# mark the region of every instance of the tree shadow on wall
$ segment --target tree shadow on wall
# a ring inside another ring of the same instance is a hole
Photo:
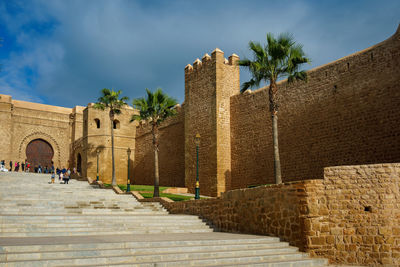
[[[89,144],[87,151],[87,153],[86,168],[88,169],[94,165],[95,167],[97,163],[97,151],[99,151],[99,158],[105,149],[105,146],[103,145],[97,145]]]
[[[225,177],[225,191],[227,191],[231,190],[232,180],[231,171],[227,170],[224,175]]]

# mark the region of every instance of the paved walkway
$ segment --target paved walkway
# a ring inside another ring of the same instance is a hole
[[[82,181],[71,180],[69,184],[49,184],[50,174],[0,173],[0,266],[108,266],[112,265],[127,266],[287,266],[305,267],[310,266],[326,266],[327,260],[312,258],[274,237],[216,232],[196,216],[188,215],[171,215],[158,203],[140,203],[133,196],[125,194],[119,195],[110,190],[101,189]]]

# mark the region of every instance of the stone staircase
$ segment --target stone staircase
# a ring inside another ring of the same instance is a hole
[[[157,203],[139,203],[131,195],[117,195],[111,190],[99,189],[83,181],[71,180],[69,184],[48,184],[51,175],[16,173],[0,173],[0,266],[174,266],[326,266],[327,260],[321,259],[309,258],[307,254],[303,253],[274,237],[220,233],[215,232],[196,216],[184,215],[171,215]]]

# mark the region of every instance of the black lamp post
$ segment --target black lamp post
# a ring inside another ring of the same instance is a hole
[[[98,149],[96,150],[97,156],[97,174],[96,181],[99,181],[99,159],[100,149]]]
[[[196,152],[196,180],[195,195],[195,199],[200,199],[200,195],[199,190],[200,190],[199,185],[199,151],[200,139],[201,137],[199,133],[197,133],[195,137]]]
[[[131,150],[128,146],[127,152],[128,156],[128,169],[127,176],[128,174],[127,179],[127,189],[126,191],[127,193],[130,192],[130,158]]]

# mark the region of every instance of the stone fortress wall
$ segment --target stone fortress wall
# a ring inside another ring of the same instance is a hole
[[[319,178],[323,178],[323,168],[329,166],[400,162],[400,67],[400,27],[394,36],[372,47],[308,71],[309,78],[307,83],[299,82],[288,84],[284,81],[279,83],[280,109],[278,116],[279,142],[283,180],[288,181]],[[273,183],[273,154],[271,120],[268,107],[268,88],[263,88],[250,93],[238,94],[231,98],[231,120],[232,176],[231,189],[242,188],[247,186]]]
[[[111,123],[108,110],[103,111],[98,109],[93,108],[93,104],[89,104],[83,113],[83,136],[81,142],[83,163],[82,174],[85,177],[90,177],[96,180],[97,172],[97,151],[99,148],[99,178],[105,183],[111,183],[112,170],[111,130]],[[136,112],[128,106],[122,109],[121,114],[115,115],[114,140],[115,166],[117,184],[126,184],[128,175],[128,147],[132,151],[130,155],[130,162],[131,174],[133,169],[133,163],[135,159],[135,146],[136,124],[135,122],[130,123],[131,116]],[[96,121],[100,122],[99,128]]]
[[[177,115],[168,119],[161,124],[159,128],[159,167],[160,185],[164,186],[185,187],[184,140],[184,121],[185,107],[183,106],[178,108],[178,112]],[[147,124],[140,124],[136,130],[136,137],[135,156],[133,177],[132,182],[136,184],[153,185],[154,183],[154,153],[151,130],[151,126]]]
[[[0,160],[5,160],[7,169],[10,160],[14,163],[18,160],[21,164],[26,158],[25,150],[28,144],[35,139],[43,139],[52,146],[54,153],[53,161],[56,167],[67,167],[70,153],[71,133],[71,117],[72,109],[22,101],[14,100],[9,95],[0,95],[0,119],[2,127],[0,129]]]
[[[382,264],[386,266],[400,266],[400,163],[382,164],[328,167],[324,169],[324,179],[319,179],[290,182],[284,184],[263,186],[255,188],[232,190],[223,194],[217,198],[192,201],[168,202],[162,203],[171,213],[198,215],[222,231],[277,236],[295,246],[299,247],[301,251],[309,252],[312,256],[328,258],[331,263],[342,263],[373,266]]]
[[[400,162],[400,108],[400,82],[400,28],[392,37],[370,48],[309,71],[309,81],[288,84],[284,81],[279,83],[280,93],[279,134],[283,181],[323,178],[323,168],[329,166]],[[201,136],[200,153],[200,190],[202,194],[216,196],[228,190],[273,182],[273,165],[271,123],[268,107],[266,88],[240,94],[239,68],[235,63],[239,58],[234,54],[226,60],[222,51],[218,49],[185,67],[185,101],[177,115],[164,123],[160,131],[160,184],[164,185],[188,187],[190,192],[194,192],[196,165],[194,137],[198,132]],[[100,147],[100,179],[107,183],[111,182],[111,155],[108,113],[93,109],[90,104],[86,107],[65,108],[14,100],[3,94],[0,100],[0,120],[4,126],[0,130],[0,144],[4,148],[0,152],[0,159],[24,161],[26,145],[37,137],[43,139],[53,146],[55,165],[77,167],[79,158],[83,175],[96,179],[96,150]],[[132,182],[136,184],[153,184],[154,161],[150,128],[129,123],[129,119],[135,111],[128,106],[118,119],[120,128],[115,129],[117,183],[125,184],[127,177],[127,147],[131,149]],[[101,126],[98,130],[95,119],[100,119]]]
[[[296,82],[288,85],[286,81],[279,82],[280,106],[278,128],[283,180],[288,181],[323,178],[323,168],[329,166],[400,162],[400,67],[400,27],[392,37],[372,47],[308,71],[309,77],[308,82]],[[267,88],[250,91],[240,94],[239,68],[234,63],[239,59],[235,54],[225,60],[223,51],[216,49],[210,56],[206,55],[185,68],[185,110],[184,121],[185,153],[185,186],[194,193],[196,164],[194,137],[197,132],[201,135],[199,162],[200,168],[200,188],[202,194],[216,196],[224,191],[256,185],[273,183],[273,160],[271,120],[268,107]],[[176,177],[166,175],[159,181],[163,184],[175,184]],[[140,139],[135,146],[138,151],[150,144],[151,140]],[[169,169],[175,167],[162,164],[161,172],[172,173]],[[177,160],[182,159],[181,148],[172,153]],[[160,162],[166,161],[172,154],[159,151],[165,155],[160,157]],[[171,130],[170,134],[182,135],[182,128]],[[150,157],[146,160],[138,155],[136,160],[149,163]],[[173,140],[160,138],[160,144],[167,143]],[[169,132],[169,125],[165,125],[164,132]],[[183,162],[176,162],[176,166],[182,166]]]
[[[5,95],[0,95],[0,121],[2,125],[0,129],[0,160],[5,160],[7,169],[10,160],[14,163],[18,161],[22,163],[27,157],[26,152],[28,144],[32,141],[39,139],[43,140],[50,145],[54,153],[52,160],[56,168],[78,168],[82,176],[96,179],[97,171],[97,155],[96,150],[100,148],[99,159],[99,175],[101,180],[106,183],[111,183],[111,151],[110,120],[107,111],[94,110],[91,103],[86,107],[77,106],[73,108],[66,108],[23,101],[13,100],[11,96]],[[114,132],[117,183],[126,185],[127,179],[127,147],[132,149],[130,168],[133,173],[133,166],[135,145],[136,123],[128,123],[134,111],[131,107],[126,107],[122,114],[116,116],[117,123]],[[96,119],[101,122],[97,129]]]

